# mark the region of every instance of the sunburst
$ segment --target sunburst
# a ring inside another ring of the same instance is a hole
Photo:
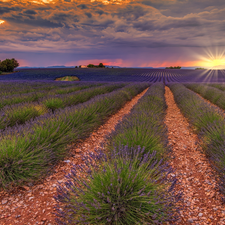
[[[222,50],[221,47],[219,50],[218,48],[214,49],[209,49],[209,48],[205,50],[206,55],[202,55],[198,54],[197,58],[198,56],[199,60],[198,65],[205,68],[212,69],[224,69],[225,67],[225,49]]]

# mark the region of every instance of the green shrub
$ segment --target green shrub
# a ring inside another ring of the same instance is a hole
[[[31,119],[44,114],[48,112],[48,110],[42,105],[26,103],[24,104],[19,104],[12,107],[6,107],[1,111],[2,115],[0,118],[0,129],[3,129],[7,127],[8,126],[13,126],[16,124],[22,124]]]
[[[113,151],[108,160],[108,156],[100,153],[96,156],[91,155],[84,158],[85,166],[74,166],[72,172],[69,176],[65,187],[59,187],[56,200],[62,203],[60,207],[64,208],[58,211],[58,220],[63,224],[105,224],[120,225],[143,224],[159,224],[167,219],[172,210],[175,197],[172,196],[170,191],[171,183],[163,184],[162,180],[166,175],[166,167],[161,165],[155,158],[155,151],[152,155],[148,153],[143,158],[138,155],[142,155],[143,149],[130,149],[126,146]],[[88,170],[88,176],[79,176],[79,173],[86,174]]]

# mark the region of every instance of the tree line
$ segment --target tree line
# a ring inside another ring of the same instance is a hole
[[[12,58],[13,59],[6,59],[2,61],[0,59],[0,73],[3,72],[13,72],[14,68],[18,67],[19,65],[18,61],[16,59]]]
[[[181,67],[179,66],[173,66],[175,67],[171,66],[169,67],[164,68],[167,69],[181,69]]]
[[[106,67],[102,64],[104,63],[99,63],[99,65],[96,65],[90,64],[86,67],[91,68],[104,68]]]
[[[89,64],[86,66],[89,68],[104,68],[106,67],[102,64],[104,63],[99,63],[99,65]],[[83,67],[81,65],[80,64],[79,68]],[[78,68],[76,65],[75,68]]]

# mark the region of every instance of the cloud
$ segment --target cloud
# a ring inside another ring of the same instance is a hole
[[[27,10],[23,11],[23,13],[33,15],[38,14],[33,10]]]
[[[0,15],[11,12],[12,11],[19,11],[19,8],[15,7],[7,7],[1,6],[0,9]]]
[[[83,9],[88,9],[88,6],[84,4],[81,4],[77,6],[78,8]]]
[[[224,34],[225,10],[225,2],[220,0],[211,1],[207,0],[191,1],[193,0],[134,0],[127,4],[105,4],[99,1],[92,2],[87,0],[65,1],[57,1],[47,4],[33,4],[26,1],[19,2],[13,0],[6,2],[0,2],[0,18],[6,22],[0,26],[1,31],[0,46],[2,52],[32,52],[45,53],[52,52],[59,54],[79,54],[80,57],[90,57],[94,60],[96,55],[109,59],[111,55],[114,59],[127,59],[131,60],[130,55],[134,56],[147,54],[146,58],[151,58],[147,53],[157,49],[172,49],[173,54],[177,54],[174,49],[189,48],[197,48],[214,46],[218,45],[225,46]]]

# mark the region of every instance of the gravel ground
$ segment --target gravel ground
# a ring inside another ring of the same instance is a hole
[[[168,107],[165,121],[168,131],[169,143],[172,147],[171,159],[170,164],[174,168],[175,172],[174,176],[178,177],[178,184],[176,187],[177,192],[182,191],[183,193],[183,200],[178,204],[184,205],[179,216],[180,218],[176,224],[182,225],[183,224],[194,224],[198,225],[208,224],[219,225],[225,224],[225,207],[220,200],[221,198],[219,191],[216,188],[216,179],[217,177],[206,157],[202,152],[197,135],[192,131],[188,122],[184,116],[181,113],[174,100],[173,94],[167,86],[165,96]]]

